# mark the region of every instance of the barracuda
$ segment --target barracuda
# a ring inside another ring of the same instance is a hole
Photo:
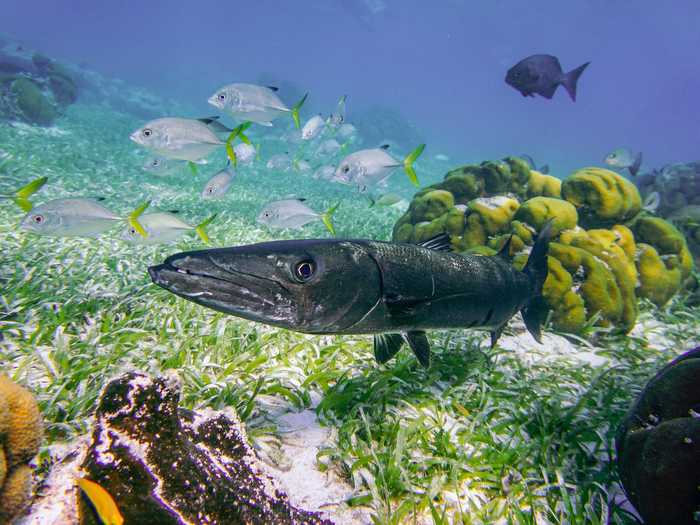
[[[187,252],[172,255],[162,264],[148,268],[153,282],[179,296],[212,309],[250,320],[309,334],[373,334],[375,357],[382,364],[396,354],[404,342],[409,344],[422,366],[430,366],[430,349],[425,330],[476,328],[490,330],[493,345],[511,317],[521,310],[527,329],[539,341],[541,324],[547,311],[542,295],[542,286],[547,274],[547,250],[551,228],[548,224],[538,237],[523,271],[516,270],[504,256],[507,246],[495,257],[452,254],[447,236],[432,239],[420,245],[362,240],[301,240],[269,242],[237,247]]]

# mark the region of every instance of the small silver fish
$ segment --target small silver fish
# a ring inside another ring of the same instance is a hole
[[[122,233],[121,239],[132,243],[148,245],[165,243],[177,241],[185,234],[189,232],[194,231],[206,244],[210,244],[210,240],[206,232],[205,227],[215,219],[216,215],[211,216],[201,223],[196,226],[192,226],[178,218],[177,216],[169,212],[154,212],[156,213],[145,214],[140,218],[140,222],[147,233],[146,237],[141,236],[133,226],[126,227]]]
[[[154,175],[163,176],[175,174],[181,170],[184,165],[184,161],[179,161],[162,157],[154,157],[147,159],[143,166],[143,170]]]
[[[331,138],[321,143],[317,149],[315,153],[315,157],[326,157],[335,155],[341,151],[342,147],[339,142],[335,139]]]
[[[604,162],[609,166],[619,169],[628,169],[632,176],[636,176],[640,168],[642,161],[642,152],[637,153],[636,155],[626,148],[617,148],[605,157]]]
[[[331,180],[333,178],[336,169],[335,166],[329,165],[323,165],[316,170],[313,175],[313,179]]]
[[[327,125],[332,128],[337,128],[343,124],[345,117],[346,110],[345,106],[347,95],[345,95],[340,98],[335,112],[330,115],[327,120]]]
[[[20,225],[21,228],[41,235],[61,237],[95,237],[111,229],[119,222],[127,221],[139,235],[144,235],[145,232],[137,219],[147,207],[149,203],[144,203],[126,217],[116,214],[95,200],[84,198],[75,198],[73,199],[56,199],[37,206],[25,216]]]
[[[298,160],[293,161],[292,166],[296,171],[303,173],[307,173],[311,172],[312,168],[310,164],[305,160],[300,159]]]
[[[217,90],[208,100],[209,104],[223,111],[227,112],[236,119],[254,122],[266,126],[272,126],[272,121],[286,114],[291,115],[297,128],[299,128],[299,110],[307,98],[307,94],[292,108],[287,107],[276,94],[277,88],[243,83],[233,83],[224,86]]]
[[[395,193],[385,193],[375,198],[369,195],[370,202],[370,206],[391,207],[400,204],[406,201],[399,195]]]
[[[302,129],[301,134],[302,139],[306,141],[311,140],[315,138],[320,135],[324,128],[326,123],[325,122],[321,115],[316,115],[308,120],[305,124]]]
[[[338,137],[346,141],[349,141],[357,137],[357,130],[355,126],[349,123],[346,123],[341,125],[338,129],[337,134]]]
[[[218,172],[206,183],[200,197],[206,199],[219,199],[224,197],[230,187],[235,176],[235,173],[229,162],[226,168]]]
[[[225,144],[207,125],[197,119],[175,118],[161,118],[149,122],[131,134],[129,139],[165,158],[195,162],[200,162],[212,152]]]
[[[243,143],[238,143],[233,148],[239,164],[246,165],[252,163],[255,159],[258,153],[257,148],[249,144]]]
[[[277,154],[268,159],[266,165],[267,169],[271,169],[283,171],[287,171],[292,168],[292,161],[288,154]]]
[[[330,232],[335,236],[335,231],[330,218],[337,208],[337,204],[323,213],[319,213],[304,204],[305,199],[290,198],[270,202],[263,207],[257,218],[259,223],[275,228],[284,229],[298,229],[311,222],[317,220],[321,220]]]
[[[413,165],[414,161],[418,158],[426,145],[420,145],[402,161],[398,161],[386,152],[387,146],[383,146],[379,148],[360,150],[345,157],[340,163],[336,171],[334,180],[341,183],[355,185],[359,188],[365,188],[375,185],[389,177],[396,168],[402,167],[413,184],[418,186],[418,180]]]

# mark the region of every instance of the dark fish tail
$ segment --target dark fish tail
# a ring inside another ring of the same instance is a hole
[[[642,160],[642,156],[643,158],[642,152],[639,152],[636,157],[634,162],[629,168],[630,173],[632,176],[636,176],[641,166]]]
[[[565,88],[574,102],[576,101],[577,83],[580,76],[590,63],[591,62],[587,62],[575,69],[563,75],[561,83]]]
[[[548,267],[547,256],[549,243],[552,237],[552,221],[549,221],[542,229],[532,249],[527,262],[523,270],[529,277],[532,284],[532,296],[521,312],[527,329],[532,335],[536,341],[541,343],[541,325],[545,320],[548,312],[548,308],[542,293],[543,286],[548,274]]]

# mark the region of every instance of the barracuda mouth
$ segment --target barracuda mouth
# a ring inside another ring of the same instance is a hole
[[[293,327],[296,317],[296,308],[288,290],[280,282],[257,275],[222,267],[204,251],[179,254],[170,257],[162,264],[149,267],[149,275],[155,284],[179,296],[209,308],[247,319],[285,327]]]

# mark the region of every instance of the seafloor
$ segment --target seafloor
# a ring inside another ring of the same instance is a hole
[[[17,228],[23,213],[9,201],[0,203],[0,362],[6,372],[36,393],[47,424],[47,447],[38,459],[40,476],[46,476],[63,443],[86,435],[99,390],[112,377],[131,369],[155,374],[174,369],[184,384],[183,406],[194,408],[236,408],[263,459],[273,467],[301,507],[320,509],[346,523],[532,523],[591,524],[634,523],[623,507],[612,462],[612,441],[617,424],[646,381],[667,361],[698,342],[698,315],[678,297],[660,310],[644,302],[636,329],[627,337],[591,327],[582,338],[573,338],[547,331],[542,346],[535,342],[516,319],[496,348],[489,348],[487,334],[476,332],[435,332],[430,335],[436,356],[429,371],[421,368],[407,349],[383,367],[375,364],[370,337],[311,337],[235,319],[180,299],[152,285],[145,268],[172,253],[203,246],[193,234],[174,245],[136,246],[119,240],[120,231],[95,239],[62,239],[32,235]],[[368,207],[367,201],[346,188],[294,171],[279,173],[263,168],[266,156],[287,146],[263,146],[258,167],[242,168],[225,200],[205,203],[198,197],[205,180],[225,162],[222,151],[196,176],[185,167],[178,175],[163,177],[146,174],[141,167],[147,155],[127,138],[143,119],[98,102],[77,102],[50,129],[9,122],[0,123],[3,190],[46,174],[50,181],[34,199],[35,203],[66,196],[103,197],[110,208],[126,213],[148,198],[159,209],[175,209],[192,224],[215,212],[219,214],[209,230],[214,245],[227,246],[280,238],[327,236],[321,223],[311,224],[299,232],[272,232],[254,221],[264,202],[292,194],[305,197],[312,207],[320,211],[341,200],[335,219],[338,236],[387,239],[401,210]],[[417,165],[424,182],[436,182],[448,167],[425,160]]]

